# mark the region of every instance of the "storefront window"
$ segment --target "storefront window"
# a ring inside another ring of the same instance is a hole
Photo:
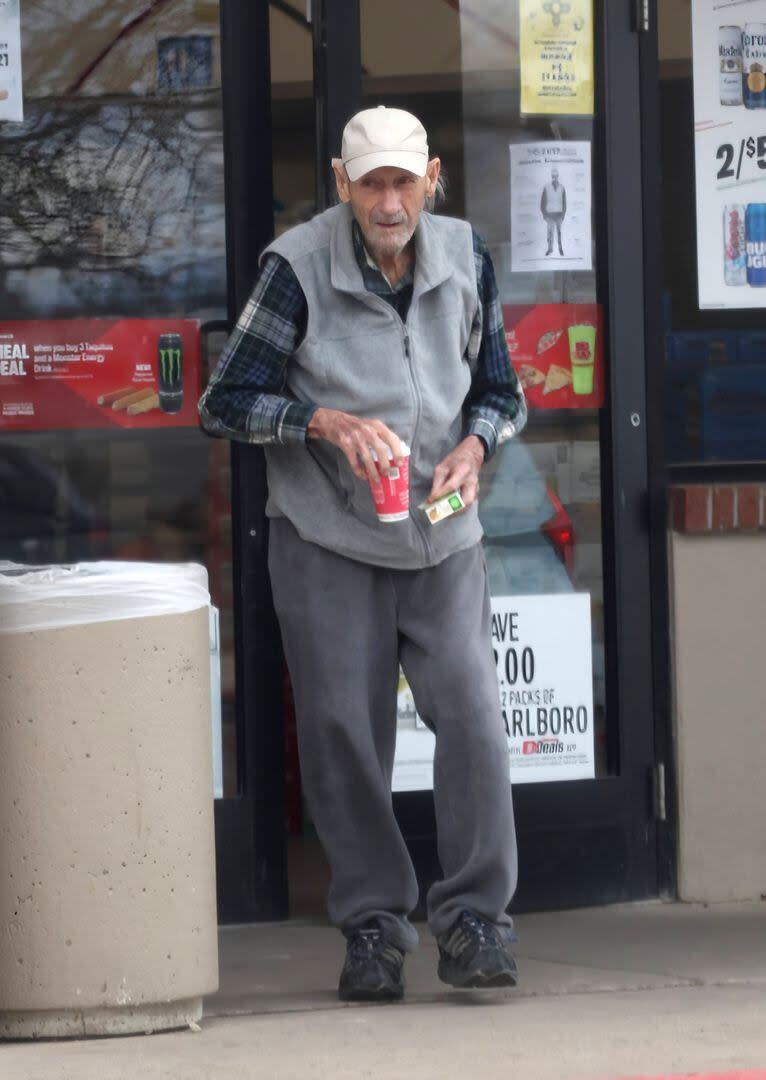
[[[593,26],[590,2],[542,7],[525,2],[424,3],[417,26],[409,17],[407,0],[361,0],[363,105],[395,105],[416,112],[429,132],[431,153],[440,156],[448,184],[443,213],[467,219],[488,243],[495,269],[511,356],[527,395],[531,415],[524,434],[501,448],[483,472],[481,514],[495,617],[495,641],[505,714],[514,752],[539,761],[548,751],[559,759],[553,768],[514,768],[516,782],[608,775],[619,767],[608,729],[604,616],[605,590],[601,450],[606,408],[605,319],[598,280],[601,238],[597,228],[603,158],[599,115],[593,105]],[[430,735],[421,725],[404,679],[400,682],[398,754],[394,786],[409,791],[426,785]],[[588,699],[590,749],[578,768],[564,761],[577,738],[562,738],[563,712],[581,702]],[[546,653],[564,626],[572,649],[555,663],[562,681],[544,676]],[[524,637],[534,622],[545,628],[539,641]],[[549,60],[562,41],[576,71],[564,56]]]
[[[20,6],[24,119],[0,124],[0,333],[6,353],[24,357],[0,387],[0,558],[33,564],[99,559],[194,561],[207,565],[213,602],[220,609],[222,748],[219,793],[237,793],[229,446],[204,437],[196,423],[196,399],[225,339],[226,272],[219,0],[174,0],[161,4],[77,0],[65,6],[27,0]]]
[[[748,262],[747,244],[761,243],[756,234],[766,210],[758,155],[758,115],[743,69],[747,62],[762,66],[763,57],[745,56],[745,29],[764,25],[766,3],[710,5],[684,0],[671,0],[659,5],[664,243],[665,438],[668,461],[675,465],[766,460],[766,335],[764,317],[766,273]],[[732,164],[726,162],[731,146]]]

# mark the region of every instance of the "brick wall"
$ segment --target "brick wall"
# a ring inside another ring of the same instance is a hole
[[[671,490],[672,526],[676,531],[687,534],[723,533],[732,532],[744,533],[766,528],[766,484],[691,484],[674,486]]]

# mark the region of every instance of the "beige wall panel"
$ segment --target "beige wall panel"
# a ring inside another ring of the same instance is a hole
[[[300,82],[311,85],[313,78],[313,43],[311,26],[301,26],[282,12],[272,7],[269,14],[270,24],[270,51],[271,81],[276,84]],[[293,5],[299,13],[305,13],[305,6],[301,12],[294,2]]]
[[[659,52],[661,60],[690,59],[692,54],[691,19],[691,0],[659,0],[658,7]],[[711,65],[711,73],[715,69]]]
[[[460,16],[450,3],[443,0],[400,0],[361,0],[360,7],[362,39],[362,63],[370,76],[379,77],[410,74],[415,75],[441,74],[461,71]]]
[[[766,712],[764,708],[764,661],[766,650],[766,539],[762,536],[697,537],[674,534],[670,538],[672,593],[675,724],[679,795],[679,889],[682,900],[719,901],[760,899],[766,890]]]

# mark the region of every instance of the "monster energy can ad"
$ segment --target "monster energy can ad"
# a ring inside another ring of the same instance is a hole
[[[166,413],[176,413],[181,410],[183,403],[182,339],[180,334],[172,333],[160,334],[158,341],[158,369],[159,401],[160,409]]]

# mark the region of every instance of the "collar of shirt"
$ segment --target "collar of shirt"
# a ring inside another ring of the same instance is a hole
[[[354,219],[352,226],[354,248],[358,264],[361,271],[365,288],[369,291],[382,296],[401,293],[406,289],[412,287],[414,279],[414,267],[407,271],[393,288],[390,283],[370,255],[365,246],[361,229]]]

